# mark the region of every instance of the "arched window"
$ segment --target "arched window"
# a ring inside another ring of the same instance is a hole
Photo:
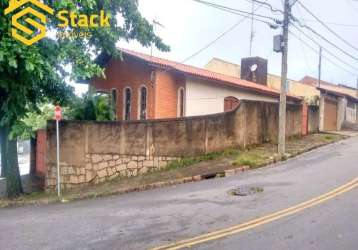
[[[237,108],[240,102],[237,98],[231,96],[224,98],[224,112],[227,112],[233,110]]]
[[[185,115],[185,94],[184,87],[183,89],[182,87],[178,89],[178,111],[177,113],[178,117],[184,117]]]
[[[132,92],[130,88],[128,87],[124,89],[124,120],[130,120],[131,118],[131,106]]]
[[[113,111],[116,117],[117,115],[117,89],[113,88],[111,90],[111,104]]]
[[[144,120],[147,119],[147,88],[144,86],[142,86],[139,90],[139,118],[140,120]]]

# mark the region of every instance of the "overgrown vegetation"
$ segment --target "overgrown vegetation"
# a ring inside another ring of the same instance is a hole
[[[332,135],[325,135],[324,138],[325,140],[330,141],[334,140],[336,138]]]
[[[101,93],[93,94],[89,92],[80,97],[73,96],[67,105],[63,109],[63,119],[68,120],[83,120],[106,121],[115,120],[115,114],[113,104],[112,106],[110,95]],[[24,117],[13,126],[10,135],[13,138],[18,138],[23,140],[27,140],[34,137],[37,130],[45,128],[48,120],[54,119],[54,105],[50,104],[45,104],[40,106],[38,111],[27,112]]]
[[[250,168],[254,168],[262,165],[266,163],[270,158],[269,156],[256,153],[257,152],[253,152],[247,151],[249,152],[242,153],[237,156],[233,164],[236,166],[250,166]]]
[[[166,169],[167,170],[177,169],[193,165],[201,162],[213,160],[225,157],[231,157],[241,152],[237,149],[229,149],[221,152],[214,152],[199,156],[193,157],[185,157],[181,159],[177,160],[175,160],[169,163]]]

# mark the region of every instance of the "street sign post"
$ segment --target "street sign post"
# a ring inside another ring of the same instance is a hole
[[[59,132],[59,122],[62,118],[62,110],[60,106],[56,106],[55,109],[56,130],[56,136],[57,142],[56,140],[57,148],[57,186],[57,190],[58,196],[61,196],[61,189],[60,170],[60,151]]]

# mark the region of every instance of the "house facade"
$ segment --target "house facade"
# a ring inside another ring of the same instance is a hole
[[[305,102],[311,105],[318,105],[318,101],[320,93],[320,91],[316,89],[315,85],[309,85],[301,83],[301,82],[290,79],[288,79],[288,85],[287,89],[289,94],[303,98]],[[217,58],[213,58],[205,65],[205,69],[231,76],[241,78],[241,65],[233,63]],[[280,90],[281,88],[281,76],[275,75],[267,72],[267,86],[273,89]]]
[[[315,107],[319,108],[319,131],[330,131],[339,130],[352,124],[358,124],[358,108],[357,97],[358,99],[357,89],[342,85],[333,84],[322,80],[319,87],[318,79],[306,75],[302,80],[298,81],[288,79],[288,85],[287,89],[288,93],[303,98],[306,103],[313,109]],[[242,77],[242,66],[237,64],[231,63],[214,57],[205,67],[207,69],[215,72],[237,77]],[[280,91],[281,85],[281,77],[276,75],[271,74],[267,73],[267,86]]]
[[[136,52],[122,49],[123,60],[117,60],[109,58],[106,62],[105,69],[106,79],[100,78],[91,80],[90,84],[98,91],[105,92],[110,94],[115,107],[118,120],[128,120],[161,119],[212,114],[232,110],[240,103],[240,100],[249,100],[271,102],[278,102],[279,98],[279,92],[275,89],[252,82],[207,70]],[[289,103],[295,103],[299,105],[302,102],[300,98],[289,94],[287,98]]]
[[[347,128],[351,127],[355,127],[355,124],[358,124],[358,96],[357,89],[352,88],[342,85],[337,85],[321,80],[319,84],[317,79],[309,76],[305,76],[301,81],[301,83],[312,86],[315,86],[320,93],[320,121],[319,126],[321,131],[340,130],[346,126]]]

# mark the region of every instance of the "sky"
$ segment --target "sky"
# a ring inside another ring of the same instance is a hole
[[[211,46],[189,60],[185,61],[186,64],[203,67],[214,57],[240,64],[241,58],[249,56],[251,24],[251,19],[222,11],[196,2],[192,0],[139,0],[139,10],[146,19],[151,21],[155,19],[165,27],[156,26],[156,32],[171,48],[171,52],[163,53],[154,48],[153,55],[180,62],[189,57],[207,45],[235,24],[244,19],[237,27],[217,41]],[[349,56],[358,57],[358,51],[344,43],[336,37],[323,26],[317,22],[311,22],[315,19],[297,3],[292,8],[293,15],[300,19],[305,19],[302,23],[308,25],[347,53],[345,54],[327,43],[311,34],[307,29],[301,28],[308,36],[313,38],[323,46],[322,73],[322,79],[330,82],[343,84],[351,86],[356,86],[358,74],[358,61]],[[358,46],[358,1],[352,0],[329,1],[325,0],[300,0],[307,8],[350,44]],[[305,75],[318,76],[318,56],[319,46],[314,44],[301,33],[291,26],[291,31],[296,37],[291,34],[289,38],[288,67],[288,78],[300,81]],[[281,69],[281,54],[273,51],[273,36],[281,33],[281,29],[272,29],[266,24],[254,20],[254,35],[252,56],[258,56],[268,59],[268,67],[269,73],[280,75]],[[245,11],[251,12],[252,5],[250,0],[206,0],[206,1]],[[151,49],[143,47],[135,41],[128,42],[120,41],[117,46],[150,54]],[[273,12],[269,9],[255,4],[256,14],[282,19],[282,14]],[[277,9],[283,9],[282,0],[266,0]],[[356,68],[350,68],[327,53],[331,52],[341,60]],[[76,92],[83,92],[85,86],[76,85]],[[310,49],[295,37],[301,38],[315,50]],[[328,59],[339,65],[332,64]]]

